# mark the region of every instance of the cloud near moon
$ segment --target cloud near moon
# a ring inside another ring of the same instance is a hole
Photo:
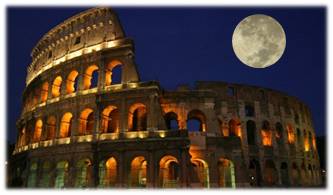
[[[255,68],[264,68],[272,65],[276,63],[281,57],[285,49],[286,45],[286,38],[285,33],[282,27],[276,20],[269,16],[261,14],[256,14],[247,17],[240,22],[235,29],[233,34],[232,41],[233,50],[240,61],[249,66]]]

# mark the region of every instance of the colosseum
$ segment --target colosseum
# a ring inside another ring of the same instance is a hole
[[[10,165],[11,181],[21,181],[20,187],[35,188],[190,188],[240,188],[263,187],[312,187],[321,185],[320,168],[313,125],[309,108],[297,98],[275,90],[260,87],[223,82],[198,81],[193,89],[183,85],[172,91],[164,90],[157,81],[141,81],[134,58],[134,42],[126,36],[116,14],[112,9],[101,7],[87,10],[66,20],[52,29],[42,37],[32,51],[32,61],[27,70],[26,85],[23,95],[23,107],[21,115],[16,124],[18,131],[17,141]]]

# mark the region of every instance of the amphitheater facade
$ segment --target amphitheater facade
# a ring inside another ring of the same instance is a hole
[[[320,168],[313,125],[309,108],[298,99],[278,91],[260,87],[221,82],[199,81],[193,89],[180,85],[176,91],[163,90],[157,81],[141,81],[134,58],[134,42],[125,35],[115,12],[109,8],[94,8],[78,14],[66,20],[46,33],[31,52],[32,61],[27,70],[26,88],[23,93],[23,110],[17,122],[18,134],[17,141],[10,165],[10,186],[18,186],[32,188],[79,188],[92,187],[139,188],[143,187],[154,188],[178,188],[303,187],[317,186],[321,184]]]

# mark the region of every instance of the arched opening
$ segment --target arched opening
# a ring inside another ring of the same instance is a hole
[[[24,146],[27,144],[27,140],[26,129],[27,128],[23,127],[20,133],[19,138],[18,145],[19,147]]]
[[[281,182],[283,186],[289,186],[289,181],[288,170],[288,166],[286,162],[282,162],[280,168]]]
[[[61,76],[57,76],[54,80],[53,82],[52,89],[52,97],[59,97],[61,93],[59,92],[61,92],[61,88],[62,80]]]
[[[233,119],[232,118],[229,122],[229,135],[234,136],[242,137],[241,136],[241,122],[237,120]]]
[[[252,186],[257,186],[257,187],[262,185],[261,170],[260,164],[257,160],[253,159],[250,162],[249,166],[249,170],[250,184]]]
[[[235,170],[233,162],[227,159],[221,158],[220,158],[218,162],[218,181],[219,187],[229,187],[234,188],[236,187],[235,178]]]
[[[292,165],[291,176],[293,184],[297,186],[298,185],[300,184],[300,176],[299,169],[296,163],[294,162]]]
[[[91,183],[90,184],[92,177],[92,164],[90,160],[88,159],[81,159],[81,160],[77,162],[75,169],[76,176],[75,181],[75,187],[83,188],[88,187],[89,187]]]
[[[37,177],[37,170],[38,166],[36,162],[35,162],[31,164],[29,168],[29,172],[27,184],[27,187],[32,188],[32,187],[36,187]]]
[[[248,145],[256,145],[256,125],[254,121],[250,120],[248,120],[246,124],[247,132],[247,139]]]
[[[272,160],[266,160],[264,168],[264,179],[266,186],[272,186],[276,185],[278,181],[278,177],[277,176],[278,174],[276,169],[275,164]]]
[[[43,163],[42,168],[42,175],[40,181],[40,187],[46,188],[50,187],[50,181],[52,172],[51,171],[51,163],[48,161],[47,161]]]
[[[67,181],[68,175],[68,162],[66,161],[59,161],[56,166],[55,179],[55,183],[54,187],[57,188],[64,188]]]
[[[121,62],[117,60],[112,60],[108,65],[105,72],[105,85],[108,86],[112,84],[120,84],[121,82],[121,67],[122,63]]]
[[[264,121],[263,122],[261,132],[262,140],[262,144],[265,146],[272,146],[272,131],[271,131],[269,122],[266,120]]]
[[[206,118],[202,111],[198,110],[193,110],[189,112],[187,118],[187,127],[188,131],[197,132],[205,132],[206,130]]]
[[[110,157],[106,162],[104,161],[101,162],[99,166],[99,186],[102,187],[112,187],[116,185],[117,179],[117,162],[115,158],[114,157]]]
[[[72,119],[73,115],[69,112],[68,112],[64,114],[61,120],[60,128],[60,132],[59,137],[61,138],[65,138],[70,136],[71,135]]]
[[[310,146],[309,137],[307,133],[306,132],[307,131],[303,131],[305,132],[304,136],[304,150],[305,152],[309,152],[310,150]]]
[[[145,104],[137,103],[131,106],[129,110],[128,123],[128,124],[129,131],[143,131],[147,130],[147,112]]]
[[[79,135],[87,135],[92,134],[94,127],[94,113],[92,109],[88,108],[86,108],[81,112],[79,120]]]
[[[301,135],[301,131],[298,127],[296,130],[297,136],[297,143],[299,148],[301,148],[302,142]]]
[[[119,132],[119,120],[120,120],[119,116],[119,112],[116,106],[108,106],[102,111],[101,120],[101,133],[114,133]]]
[[[76,91],[78,86],[77,87],[77,82],[76,82],[78,74],[80,74],[75,70],[74,70],[70,72],[67,78],[66,85],[66,90],[67,94],[68,94],[72,93]]]
[[[48,116],[46,127],[46,132],[45,139],[48,140],[53,139],[55,138],[56,126],[56,120],[55,116],[50,116],[49,118]]]
[[[87,68],[83,77],[83,86],[84,90],[86,90],[92,88],[97,87],[98,75],[98,69],[99,69],[97,65],[92,65]]]
[[[178,160],[174,156],[168,155],[167,155],[162,158],[161,159],[159,163],[159,171],[160,183],[161,187],[166,188],[172,188],[179,187],[180,175],[180,169]]]
[[[287,131],[288,139],[289,144],[294,144],[295,142],[295,135],[294,130],[291,124],[287,124],[287,129],[286,127]]]
[[[275,134],[277,142],[279,145],[283,145],[283,127],[281,123],[277,122],[275,126],[276,132],[276,136]]]
[[[42,86],[41,95],[41,102],[46,102],[48,95],[48,90],[49,86],[48,82],[44,82]]]
[[[195,158],[197,159],[191,159],[191,161],[197,176],[202,187],[206,187],[209,188],[209,183],[210,185],[209,178],[209,167],[207,162],[201,159]]]
[[[164,117],[166,124],[167,129],[172,130],[170,129],[174,130],[178,130],[179,128],[178,121],[178,117],[176,113],[172,112],[169,112],[165,114]]]
[[[142,156],[138,156],[133,159],[131,163],[131,169],[129,177],[129,182],[130,187],[146,187],[147,177],[147,163],[146,159]]]
[[[306,169],[304,161],[301,166],[301,172],[300,170],[301,180],[303,182],[300,182],[304,185],[306,185],[307,181]]]
[[[34,134],[33,137],[33,141],[36,142],[40,141],[42,132],[43,124],[42,120],[40,119],[38,119],[35,124]]]

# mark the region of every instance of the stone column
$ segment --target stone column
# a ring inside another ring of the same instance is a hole
[[[120,133],[122,133],[128,130],[128,110],[126,106],[126,101],[123,97],[121,100],[120,109]]]
[[[95,112],[94,110],[94,125],[93,136],[93,140],[96,141],[97,141],[99,132],[100,118],[100,110],[97,105]]]
[[[155,174],[155,167],[157,166],[155,160],[155,153],[153,151],[149,151],[149,158],[147,179],[147,186],[148,188],[152,188],[155,187],[155,181],[156,183]]]
[[[105,60],[105,59],[106,58],[102,57],[101,58],[99,61],[99,66],[98,81],[98,91],[103,91],[105,86],[105,76],[106,72],[104,71],[106,70],[105,63],[106,65]]]
[[[48,91],[47,100],[54,98],[52,96],[52,89],[53,81],[51,77],[48,81],[49,85],[48,87]]]
[[[79,74],[77,80],[78,78],[77,85],[77,89],[75,89],[79,92],[83,90],[84,90],[83,79],[84,81],[84,73],[85,75],[84,70],[84,66],[80,66],[79,71],[78,69]]]

